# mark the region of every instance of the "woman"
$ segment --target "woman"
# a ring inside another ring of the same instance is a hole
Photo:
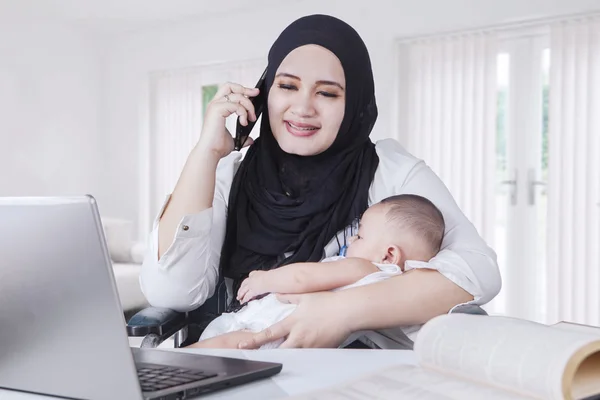
[[[442,211],[447,225],[441,252],[427,263],[426,267],[380,283],[336,293],[323,292],[300,295],[281,295],[280,300],[298,304],[296,311],[283,321],[254,336],[250,343],[241,343],[240,347],[255,348],[269,341],[287,338],[282,347],[336,347],[353,332],[379,330],[403,326],[406,333],[414,332],[419,325],[461,303],[485,304],[499,292],[500,280],[495,254],[479,236],[472,224],[466,219],[439,178],[421,161],[408,154],[396,141],[389,139],[373,144],[368,138],[377,117],[372,70],[367,49],[358,34],[344,22],[329,16],[316,15],[298,19],[283,31],[269,52],[266,80],[267,101],[258,138],[242,161],[225,126],[225,118],[237,112],[243,125],[257,118],[249,98],[257,95],[259,91],[231,83],[222,86],[208,107],[199,141],[190,154],[173,193],[167,200],[155,222],[140,279],[143,292],[152,305],[183,311],[195,309],[211,296],[220,272],[227,278],[229,298],[233,298],[241,282],[252,270],[273,268],[298,261],[317,261],[336,254],[353,232],[353,223],[368,206],[392,195],[410,193],[428,198]],[[388,332],[380,338],[395,337]]]

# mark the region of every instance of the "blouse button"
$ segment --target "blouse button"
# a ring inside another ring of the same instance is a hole
[[[285,194],[287,197],[290,197],[291,195],[289,191],[286,191]]]
[[[183,225],[182,228],[184,231],[188,231],[189,230],[189,226],[187,225]]]

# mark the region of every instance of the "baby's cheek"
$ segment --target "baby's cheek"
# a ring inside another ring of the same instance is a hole
[[[358,249],[356,244],[353,244],[349,246],[346,252],[346,256],[349,257],[355,257]]]

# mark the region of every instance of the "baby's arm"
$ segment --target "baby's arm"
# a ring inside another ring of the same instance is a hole
[[[280,293],[305,293],[330,290],[351,284],[370,274],[380,270],[369,261],[357,258],[346,258],[341,260],[321,263],[300,263],[292,264],[268,271],[254,271],[242,284],[238,293],[238,299],[243,303],[258,295],[271,292]]]

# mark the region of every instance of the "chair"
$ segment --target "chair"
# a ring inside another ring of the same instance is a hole
[[[192,311],[184,313],[165,308],[151,307],[145,308],[131,317],[127,324],[127,332],[129,337],[143,337],[141,347],[148,348],[156,348],[165,340],[174,335],[175,348],[184,347],[190,344],[197,342],[202,332],[213,319],[227,310],[227,291],[224,279],[220,277],[217,283],[215,293],[200,307]]]
[[[177,312],[169,309],[152,307],[141,310],[130,319],[127,324],[128,337],[144,337],[141,347],[148,348],[156,348],[165,340],[174,335],[174,347],[179,348],[197,342],[202,332],[211,321],[226,310],[227,304],[227,293],[225,281],[220,277],[214,295],[196,310],[185,313]],[[453,308],[449,313],[461,313],[481,315],[488,315],[480,306],[469,304],[462,304]]]

